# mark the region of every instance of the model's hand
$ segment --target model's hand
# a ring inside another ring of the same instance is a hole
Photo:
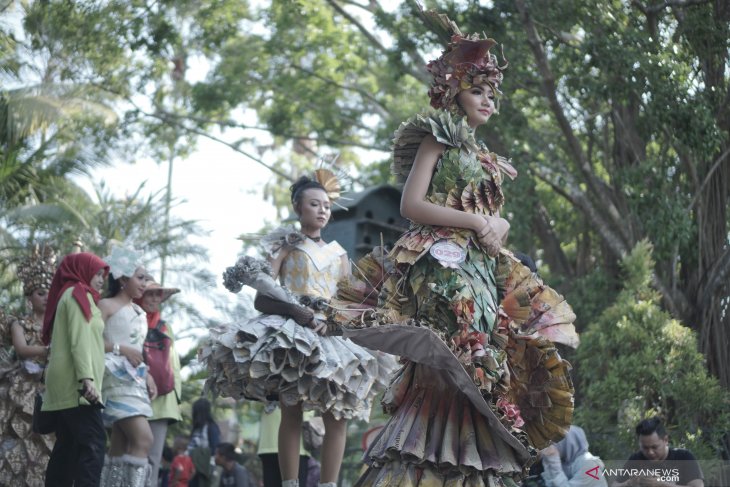
[[[315,333],[317,333],[321,335],[325,335],[327,331],[327,327],[325,322],[315,319],[317,318],[312,318],[312,319],[308,324],[307,326],[312,329]]]
[[[483,216],[484,224],[476,231],[476,235],[480,244],[491,257],[496,257],[503,244],[506,240],[510,226],[506,219],[495,216]]]
[[[130,363],[134,367],[139,366],[143,361],[143,357],[142,352],[132,347],[125,345],[120,345],[120,352]]]
[[[156,384],[153,378],[149,372],[148,372],[146,376],[147,387],[148,393],[150,400],[153,400],[158,396]]]
[[[91,404],[97,403],[100,399],[98,392],[95,387],[93,381],[90,379],[83,379],[81,382],[81,395]]]

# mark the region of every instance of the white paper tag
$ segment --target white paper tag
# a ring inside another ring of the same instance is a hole
[[[454,268],[466,260],[466,250],[454,243],[447,240],[441,240],[430,247],[430,254],[436,259],[445,267],[452,267]]]

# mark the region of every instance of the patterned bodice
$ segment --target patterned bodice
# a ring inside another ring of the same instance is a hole
[[[504,196],[501,189],[502,175],[496,163],[497,159],[496,154],[490,153],[482,146],[478,152],[470,152],[458,147],[450,147],[445,150],[437,164],[427,196],[429,201],[440,206],[449,207],[469,213],[474,213],[486,215],[493,214],[499,211],[504,203]]]
[[[282,284],[293,293],[329,299],[335,294],[338,280],[342,277],[343,271],[341,263],[341,256],[347,253],[335,240],[322,247],[310,240],[306,240],[295,246],[284,259],[281,266],[280,277]]]
[[[148,328],[146,314],[137,304],[132,303],[130,306],[123,306],[106,320],[104,331],[104,337],[108,342],[132,346],[141,352]]]
[[[392,172],[403,181],[411,169],[420,144],[427,135],[433,135],[437,141],[446,147],[437,164],[426,197],[430,203],[470,213],[489,215],[499,212],[505,200],[501,187],[505,175],[513,179],[518,174],[506,159],[488,151],[484,145],[475,141],[474,132],[462,117],[456,117],[442,110],[426,116],[419,115],[403,123],[395,133]],[[446,238],[464,248],[479,245],[472,230],[462,228],[435,226],[412,223],[409,229],[394,246],[392,256],[396,262],[412,264],[427,252],[433,243]]]
[[[35,322],[31,317],[23,317],[18,320],[18,323],[21,325],[26,343],[30,346],[44,346],[41,340],[42,323]]]

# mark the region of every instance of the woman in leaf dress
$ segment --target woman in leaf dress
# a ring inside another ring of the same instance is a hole
[[[18,318],[8,316],[0,319],[2,349],[0,353],[0,428],[0,485],[42,486],[46,468],[54,442],[54,436],[34,434],[32,430],[32,417],[35,394],[42,388],[42,375],[47,361],[49,348],[41,342],[41,332],[50,286],[55,270],[55,254],[50,247],[35,248],[17,267],[18,277],[23,286],[23,291],[28,303],[28,315]]]
[[[506,159],[488,151],[475,137],[475,130],[496,114],[504,68],[489,50],[497,43],[492,39],[463,35],[448,17],[429,12],[429,16],[453,35],[445,52],[426,67],[434,78],[429,93],[434,112],[409,119],[395,132],[393,172],[405,181],[400,210],[412,223],[379,266],[373,254],[357,265],[362,283],[381,283],[378,309],[350,323],[375,319],[380,325],[344,332],[357,344],[401,356],[406,364],[394,377],[382,403],[392,416],[366,453],[367,469],[356,486],[512,486],[519,482],[536,450],[562,438],[572,418],[572,386],[568,373],[569,365],[560,358],[551,341],[559,341],[575,346],[578,340],[571,323],[575,317],[566,302],[504,248],[510,224],[499,214],[505,200],[501,183],[518,175]]]

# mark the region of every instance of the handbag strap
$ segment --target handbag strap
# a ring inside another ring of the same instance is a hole
[[[49,362],[51,350],[51,346],[50,342],[47,348],[47,359],[45,363],[46,364],[43,364],[40,382],[41,384],[45,385],[46,373],[46,372]]]

